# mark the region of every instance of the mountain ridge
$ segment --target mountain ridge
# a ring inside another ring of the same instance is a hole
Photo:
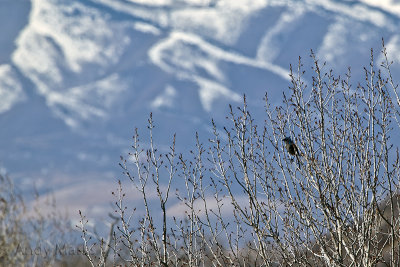
[[[27,21],[25,27],[15,25],[15,33],[6,36],[16,39],[2,42],[7,54],[0,55],[0,123],[4,130],[0,134],[0,163],[13,176],[28,188],[31,180],[40,179],[42,192],[64,190],[51,180],[53,176],[69,177],[74,186],[87,184],[85,176],[96,177],[90,173],[97,172],[101,181],[120,176],[118,165],[119,155],[127,155],[135,126],[145,135],[148,113],[153,112],[156,124],[155,135],[158,144],[162,149],[168,147],[176,131],[178,140],[178,148],[184,150],[192,145],[196,131],[205,143],[209,135],[211,117],[221,128],[225,122],[229,104],[241,106],[242,96],[246,94],[250,110],[261,122],[264,112],[263,96],[267,91],[273,104],[279,103],[282,95],[289,87],[289,66],[298,64],[298,56],[302,56],[308,74],[309,52],[312,48],[321,61],[327,61],[327,68],[333,68],[336,73],[346,73],[348,66],[352,66],[354,80],[363,80],[363,66],[369,64],[370,48],[374,48],[378,63],[382,59],[379,55],[382,36],[386,41],[388,50],[395,61],[392,73],[400,75],[400,5],[393,1],[381,1],[379,5],[368,0],[358,1],[273,1],[259,0],[221,1],[115,0],[34,0],[21,2],[4,20],[16,23],[12,15],[17,13],[21,21]]]

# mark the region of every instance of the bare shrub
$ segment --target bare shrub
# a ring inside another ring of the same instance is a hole
[[[22,200],[15,193],[14,187],[10,179],[0,174],[0,223],[0,247],[2,248],[0,251],[0,263],[4,266],[18,265],[20,263],[24,263],[24,259],[19,255],[14,255],[19,245],[23,245],[27,244],[28,240],[23,230],[23,224],[21,221],[21,215],[24,211],[24,206]]]
[[[28,205],[22,195],[14,185],[11,179],[7,176],[0,174],[0,266],[67,266],[72,257],[63,255],[63,246],[68,242],[72,242],[68,244],[75,247],[75,243],[71,240],[67,241],[66,236],[74,230],[69,225],[68,220],[58,212],[53,198],[41,198],[37,192]]]
[[[245,97],[243,107],[231,111],[229,117],[230,124],[221,130],[213,123],[213,137],[205,147],[196,135],[196,148],[188,159],[175,152],[175,137],[168,153],[161,153],[155,147],[152,134],[154,126],[151,115],[149,121],[150,138],[148,147],[142,147],[137,130],[134,136],[132,152],[127,159],[122,158],[121,166],[136,190],[127,194],[140,194],[144,203],[139,211],[124,204],[126,195],[121,183],[113,194],[116,198],[115,220],[108,237],[97,240],[98,256],[91,256],[89,249],[97,243],[88,236],[90,232],[86,226],[87,219],[83,215],[80,227],[90,263],[94,266],[121,265],[142,266],[372,266],[380,265],[398,266],[400,254],[399,241],[399,180],[400,170],[398,146],[393,137],[399,130],[400,104],[398,88],[392,77],[384,44],[382,52],[385,59],[380,69],[376,70],[372,50],[370,66],[365,69],[365,81],[354,88],[350,83],[351,74],[350,69],[343,79],[335,75],[333,71],[325,71],[325,65],[319,63],[312,52],[314,76],[310,85],[305,84],[303,67],[300,58],[297,70],[291,69],[290,94],[283,97],[283,105],[272,107],[266,94],[266,118],[264,126],[258,126],[249,112]],[[288,137],[297,148],[288,153],[285,148],[284,137]],[[172,214],[171,207],[180,207],[180,215]],[[176,186],[175,198],[171,198],[172,186]]]

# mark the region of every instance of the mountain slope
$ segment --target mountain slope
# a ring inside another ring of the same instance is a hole
[[[195,131],[206,141],[210,130],[210,121],[213,117],[219,126],[224,124],[229,104],[239,105],[243,94],[247,95],[250,109],[258,119],[263,119],[263,93],[268,92],[272,102],[279,102],[289,83],[289,64],[297,64],[299,55],[308,63],[310,48],[337,73],[345,73],[348,66],[352,66],[355,79],[362,79],[362,66],[369,63],[370,48],[380,51],[380,39],[384,37],[395,64],[392,69],[398,77],[400,73],[400,6],[394,1],[344,1],[315,0],[293,1],[241,0],[129,0],[84,0],[78,1],[56,0],[19,1],[0,17],[12,25],[0,40],[1,49],[0,60],[0,124],[3,130],[0,134],[0,162],[8,171],[27,185],[35,178],[43,192],[88,184],[85,179],[109,180],[119,176],[118,165],[119,155],[126,154],[134,127],[139,127],[145,133],[148,114],[153,111],[156,124],[155,137],[161,148],[167,148],[175,131],[178,139],[178,149],[184,150],[193,143]]]

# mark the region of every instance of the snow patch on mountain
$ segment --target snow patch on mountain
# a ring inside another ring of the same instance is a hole
[[[348,3],[340,1],[324,0],[304,0],[309,5],[308,7],[316,11],[317,11],[321,8],[324,10],[345,16],[360,22],[369,23],[378,27],[392,30],[396,27],[391,19],[384,14],[381,10],[373,8],[369,6],[362,3]]]
[[[165,89],[163,93],[156,97],[151,104],[151,107],[156,109],[164,107],[170,108],[174,108],[173,107],[175,103],[175,100],[177,93],[176,89],[173,87],[169,85],[165,88]]]
[[[98,117],[102,119],[108,119],[109,111],[117,101],[121,92],[125,91],[128,87],[127,83],[117,74],[115,73],[91,83],[69,88],[65,93],[51,92],[47,94],[47,97],[49,106],[54,107],[55,114],[56,114],[61,118],[70,126],[74,128],[78,127],[81,120],[89,120]]]
[[[396,34],[398,35],[393,35],[392,38],[390,38],[386,44],[386,46],[388,53],[388,58],[393,61],[399,63],[400,61],[400,52],[399,54],[400,48],[400,34]]]
[[[319,50],[319,56],[323,58],[324,60],[330,62],[332,65],[337,60],[343,57],[345,52],[347,43],[346,41],[347,25],[349,21],[345,21],[341,19],[334,24],[330,25],[327,33],[324,37],[322,44]]]
[[[134,25],[134,29],[141,32],[145,33],[149,33],[155,35],[160,35],[161,33],[161,31],[156,27],[150,24],[141,22],[135,22]]]
[[[96,10],[78,2],[70,3],[67,1],[47,1],[37,0],[32,3],[31,23],[28,30],[34,32],[35,36],[44,36],[50,39],[57,48],[57,52],[61,52],[67,66],[74,72],[81,72],[83,64],[87,62],[96,63],[103,66],[111,61],[115,63],[118,59],[119,47],[130,40],[122,38],[119,43],[113,38],[118,37],[118,27],[113,27],[109,17]],[[22,37],[21,43],[25,42]]]
[[[363,2],[371,6],[379,7],[380,8],[385,11],[393,14],[400,17],[400,2],[397,0],[382,0],[378,1],[374,0],[360,0],[360,2]]]
[[[109,108],[116,92],[125,88],[117,76],[110,74],[108,70],[117,64],[126,46],[131,42],[126,33],[133,26],[112,21],[110,17],[96,9],[77,2],[50,0],[46,1],[34,0],[32,4],[32,10],[29,24],[23,31],[16,42],[17,48],[12,57],[13,62],[22,72],[27,77],[36,85],[38,92],[46,98],[47,103],[54,111],[60,117],[70,126],[75,127],[79,124],[79,119],[88,119],[92,117],[105,117],[103,109]]]
[[[9,110],[17,103],[26,99],[26,96],[15,72],[10,65],[5,64],[0,66],[0,113],[3,113]]]
[[[139,4],[143,5],[156,6],[163,6],[170,5],[172,2],[172,0],[128,0],[128,1]]]
[[[158,66],[163,70],[174,75],[179,79],[191,81],[195,83],[199,86],[199,96],[202,104],[205,111],[212,112],[212,103],[219,98],[224,98],[236,102],[240,101],[240,96],[228,88],[226,84],[226,75],[221,71],[220,64],[225,61],[232,64],[245,65],[267,70],[285,79],[289,80],[288,71],[274,64],[247,57],[234,52],[226,51],[207,42],[199,36],[182,32],[174,32],[166,38],[160,41],[149,50],[149,56],[153,63]]]
[[[177,1],[161,0],[154,1],[148,0],[131,0],[128,2],[123,2],[112,0],[99,0],[97,1],[120,12],[128,14],[132,16],[140,18],[159,27],[167,30],[189,32],[214,40],[224,44],[231,45],[236,42],[246,25],[246,21],[258,11],[267,6],[268,1],[264,0],[237,0],[233,1],[229,0],[210,1],[194,0]],[[134,5],[128,3],[135,3]]]
[[[341,67],[346,65],[350,66],[351,58],[355,56],[362,51],[358,50],[354,51],[349,51],[348,47],[364,47],[370,44],[372,48],[374,43],[378,43],[382,37],[381,33],[379,33],[373,28],[367,27],[362,23],[358,21],[354,21],[344,17],[338,17],[329,27],[327,33],[324,37],[317,54],[319,59],[329,62],[330,65],[335,68]],[[364,54],[368,55],[369,49],[365,49]],[[348,26],[352,24],[352,28]],[[364,60],[368,60],[367,56]]]
[[[250,17],[252,13],[265,7],[267,2],[268,1],[261,0],[253,1],[247,0],[233,1],[223,0],[217,2],[215,8],[203,8],[193,7],[178,9],[171,12],[171,16],[170,25],[174,30],[191,32],[208,38],[213,39],[225,44],[234,44],[242,32],[243,28],[246,24],[246,20]]]
[[[211,80],[200,78],[202,77],[194,77],[195,82],[199,85],[200,89],[199,93],[200,99],[204,109],[208,112],[212,112],[212,106],[213,102],[219,98],[227,99],[230,102],[234,102],[238,103],[242,99],[240,95],[230,90],[226,87],[222,85]]]
[[[269,62],[273,62],[278,56],[282,51],[282,49],[279,44],[279,37],[284,33],[289,34],[288,30],[300,22],[303,17],[305,13],[305,8],[300,6],[295,6],[293,7],[289,7],[286,11],[282,13],[277,21],[264,35],[259,45],[257,53],[257,59],[262,61]]]

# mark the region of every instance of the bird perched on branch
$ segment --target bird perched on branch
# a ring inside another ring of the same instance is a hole
[[[297,147],[290,137],[285,137],[285,138],[281,140],[286,143],[285,144],[286,148],[289,153],[289,154],[294,156],[299,154],[298,148]]]
[[[285,137],[285,138],[281,140],[285,143],[285,146],[289,154],[293,156],[297,156],[296,157],[300,168],[300,162],[301,162],[299,158],[299,151],[296,145],[292,140],[290,137]]]

